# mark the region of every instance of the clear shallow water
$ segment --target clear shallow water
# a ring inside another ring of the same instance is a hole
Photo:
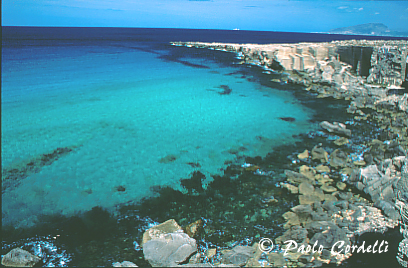
[[[167,185],[180,190],[180,178],[188,178],[194,170],[201,170],[210,180],[210,174],[220,174],[227,161],[236,161],[239,156],[264,156],[276,145],[293,142],[292,135],[307,132],[310,126],[306,123],[312,112],[296,101],[290,94],[266,87],[252,81],[250,77],[237,73],[245,66],[230,64],[235,60],[232,54],[221,60],[215,59],[221,52],[198,50],[169,46],[166,39],[160,42],[132,41],[71,40],[12,40],[3,45],[2,74],[2,171],[14,169],[21,170],[32,160],[51,153],[58,148],[75,148],[50,164],[44,165],[4,191],[2,197],[3,224],[13,223],[17,226],[31,225],[37,221],[37,215],[59,213],[67,215],[74,212],[88,210],[95,206],[111,208],[120,203],[135,201],[150,195],[152,186]],[[280,117],[296,117],[296,122],[282,121]],[[229,94],[221,94],[226,85],[233,91]],[[117,191],[118,186],[123,186],[126,191]]]

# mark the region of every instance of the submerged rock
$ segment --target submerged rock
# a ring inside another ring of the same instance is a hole
[[[42,259],[34,255],[27,251],[20,248],[15,248],[5,255],[2,259],[1,264],[8,267],[32,267]]]

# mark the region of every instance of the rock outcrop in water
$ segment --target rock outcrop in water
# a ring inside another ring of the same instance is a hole
[[[191,255],[197,251],[196,241],[192,238],[190,238],[174,220],[169,220],[161,224],[151,228],[144,233],[143,238],[143,251],[145,259],[154,267],[173,267],[178,265],[188,259]]]

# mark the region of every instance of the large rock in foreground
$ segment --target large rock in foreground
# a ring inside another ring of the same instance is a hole
[[[2,259],[1,264],[8,267],[32,267],[42,259],[34,255],[27,251],[20,248],[15,248],[5,255]]]
[[[190,238],[187,234],[181,232],[166,234],[162,237],[155,239],[150,240],[143,245],[143,251],[145,259],[154,267],[174,267],[187,260],[191,255],[197,251],[197,247],[196,242],[193,238]]]
[[[187,260],[191,255],[197,251],[196,240],[188,236],[177,223],[176,221],[172,219],[151,228],[146,231],[143,236],[143,253],[146,260],[154,267],[174,267]]]
[[[166,234],[170,233],[183,231],[182,229],[174,219],[171,219],[151,228],[144,232],[142,242],[142,246],[147,242],[153,239],[159,238]]]

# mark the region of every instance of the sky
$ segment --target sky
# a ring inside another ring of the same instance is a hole
[[[344,27],[367,23],[382,23],[395,31],[408,31],[408,1],[360,1],[356,0],[340,1],[310,0],[2,0],[2,26],[62,26],[85,27],[127,27],[160,28],[222,29],[233,29],[269,31],[304,32],[324,32],[335,28]]]

